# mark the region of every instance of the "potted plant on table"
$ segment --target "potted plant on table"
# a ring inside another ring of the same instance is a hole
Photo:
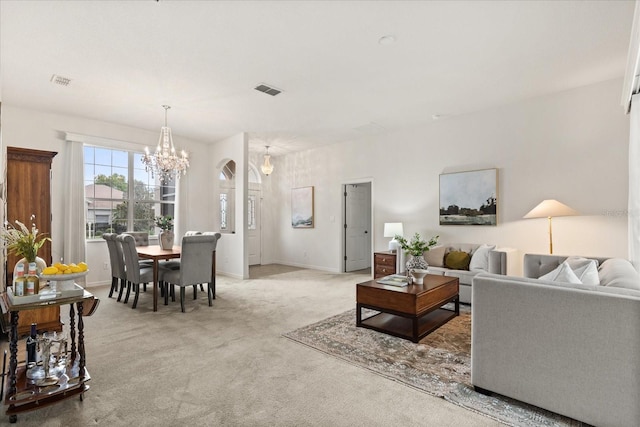
[[[415,269],[420,269],[427,270],[428,265],[423,256],[424,253],[437,244],[437,242],[439,235],[434,236],[427,241],[422,239],[418,233],[415,233],[409,242],[403,237],[399,235],[395,235],[395,240],[397,240],[403,250],[411,255],[409,259],[406,263],[406,268],[408,272]]]
[[[30,231],[21,221],[15,220],[17,227],[5,222],[4,227],[0,229],[0,237],[4,243],[9,253],[22,258],[16,264],[14,271],[15,278],[17,267],[20,263],[24,265],[25,276],[28,271],[28,263],[36,263],[37,272],[39,275],[46,266],[45,260],[37,256],[39,250],[47,241],[51,241],[51,239],[41,234],[33,222]],[[31,215],[30,220],[35,221],[35,215]]]
[[[155,225],[161,229],[161,231],[159,234],[159,244],[162,249],[171,249],[174,244],[173,217],[169,215],[164,216],[159,216],[155,218]]]

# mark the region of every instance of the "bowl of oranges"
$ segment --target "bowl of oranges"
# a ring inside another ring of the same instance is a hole
[[[86,276],[89,272],[88,265],[84,262],[65,264],[59,262],[43,269],[39,277],[44,280],[60,282],[65,281],[72,281],[80,277]]]

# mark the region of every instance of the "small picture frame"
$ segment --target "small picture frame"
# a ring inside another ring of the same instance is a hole
[[[291,199],[291,223],[293,228],[314,228],[314,187],[312,186],[305,187],[292,188]]]

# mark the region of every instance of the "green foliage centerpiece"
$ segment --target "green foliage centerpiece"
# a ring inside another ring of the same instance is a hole
[[[406,266],[407,272],[417,269],[427,270],[428,265],[423,256],[424,253],[437,244],[437,242],[439,235],[434,236],[427,241],[422,239],[418,233],[415,233],[409,242],[403,237],[399,235],[394,236],[396,241],[397,240],[403,250],[411,255],[410,259],[407,261]]]
[[[47,241],[51,241],[50,237],[45,237],[39,231],[34,222],[30,230],[22,222],[15,220],[17,227],[5,221],[5,227],[0,228],[0,237],[4,243],[9,253],[22,258],[15,264],[25,263],[25,275],[28,270],[28,263],[36,262],[39,273],[42,269],[46,267],[46,262],[37,256],[39,250]],[[35,215],[31,215],[30,220],[35,222]]]
[[[159,216],[155,218],[155,225],[160,228],[164,231],[172,231],[173,229],[173,217],[169,215],[164,215],[166,216]]]
[[[169,215],[164,216],[160,216],[155,218],[155,225],[163,230],[159,234],[158,238],[160,247],[165,250],[171,250],[174,244],[173,219],[173,217]]]

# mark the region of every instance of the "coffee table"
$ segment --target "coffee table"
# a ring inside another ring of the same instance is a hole
[[[459,278],[427,274],[423,280],[423,284],[413,284],[402,287],[381,284],[373,280],[357,284],[356,298],[357,302],[356,326],[371,329],[391,335],[417,342],[421,339],[459,314]],[[366,319],[362,319],[363,307],[380,312]],[[451,310],[442,308],[448,302],[454,302],[455,309]]]

